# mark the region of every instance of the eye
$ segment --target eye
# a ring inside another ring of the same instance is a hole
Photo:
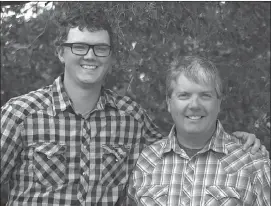
[[[182,93],[178,93],[177,95],[178,99],[185,99],[189,98],[190,94],[189,96],[189,93],[183,92]]]
[[[208,93],[203,93],[202,96],[204,99],[208,99],[212,98],[212,94]]]
[[[109,50],[109,46],[103,45],[98,45],[100,46],[95,46],[95,50],[99,52],[105,52]]]
[[[78,50],[87,50],[88,48],[88,46],[83,44],[73,44],[73,49]]]

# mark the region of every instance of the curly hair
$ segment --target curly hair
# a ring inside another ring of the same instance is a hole
[[[67,37],[70,29],[78,27],[80,31],[81,31],[86,28],[90,31],[94,31],[105,30],[108,32],[110,39],[111,48],[113,49],[113,34],[111,26],[108,20],[107,19],[106,14],[101,10],[87,12],[83,12],[79,10],[74,9],[70,12],[62,12],[57,21],[57,25],[59,29],[57,38],[56,38],[55,42],[55,46],[58,47],[67,40]]]

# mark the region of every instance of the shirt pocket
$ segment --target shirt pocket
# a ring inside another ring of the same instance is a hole
[[[237,206],[242,205],[241,196],[240,192],[237,188],[224,186],[209,186],[206,188],[205,203],[204,205],[209,206],[221,206],[219,205],[228,206]]]
[[[128,165],[129,147],[124,145],[118,145],[114,144],[116,145],[102,145],[102,151],[103,149],[102,158],[102,167],[101,182],[102,186],[109,187],[115,187],[122,184],[126,184],[126,183],[128,179]]]
[[[145,206],[164,206],[168,205],[168,198],[169,186],[167,185],[153,185],[151,186],[146,186],[142,187],[138,190],[137,195],[139,199],[140,204]]]
[[[49,142],[51,143],[37,143],[34,147],[33,152],[34,156],[33,160],[34,172],[34,177],[36,181],[45,186],[56,186],[64,183],[66,175],[66,146],[53,142]]]

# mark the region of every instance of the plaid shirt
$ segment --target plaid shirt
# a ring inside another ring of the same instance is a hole
[[[209,143],[199,152],[190,158],[187,155],[181,147],[177,143],[174,126],[167,139],[160,140],[144,149],[137,162],[133,175],[131,175],[128,191],[129,196],[127,205],[162,206],[166,205],[173,206],[199,206],[203,205],[214,206],[233,206],[237,205],[254,206],[259,206],[270,205],[270,162],[269,158],[258,153],[255,156],[243,151],[241,141],[225,132],[218,120],[216,132]]]
[[[144,145],[148,145],[163,137],[157,132],[157,128],[152,122],[140,106],[127,97],[118,96],[109,90],[102,89],[101,95],[95,109],[86,117],[75,113],[63,85],[63,76],[59,76],[52,85],[19,97],[12,99],[1,108],[1,183],[9,180],[10,190],[9,205],[36,205],[64,205],[92,205],[119,205],[129,176]]]

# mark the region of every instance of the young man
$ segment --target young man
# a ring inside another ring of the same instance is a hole
[[[217,117],[220,110],[220,106],[222,98],[222,84],[216,67],[210,62],[204,59],[189,56],[185,57],[178,56],[172,64],[167,76],[167,106],[175,124],[172,129],[167,139],[160,140],[144,149],[140,155],[134,171],[131,176],[128,193],[130,197],[128,201],[127,205],[145,205],[143,206],[165,205],[172,206],[191,205],[204,206],[202,205],[219,206],[248,205],[259,206],[270,205],[270,161],[268,157],[259,153],[252,155],[242,150],[240,140],[224,131],[222,126]]]
[[[110,27],[102,13],[91,12],[87,15],[78,14],[76,17],[67,19],[63,24],[58,41],[58,57],[65,67],[64,74],[57,78],[53,84],[49,86],[12,99],[1,108],[1,183],[8,180],[10,186],[9,205],[93,205],[117,205],[122,202],[123,194],[128,178],[143,147],[161,139],[161,135],[144,110],[138,104],[127,97],[119,96],[111,91],[103,88],[104,79],[111,69],[113,55],[112,32]],[[255,142],[254,149],[258,150],[260,146],[259,142],[254,135],[245,134],[248,146]]]

